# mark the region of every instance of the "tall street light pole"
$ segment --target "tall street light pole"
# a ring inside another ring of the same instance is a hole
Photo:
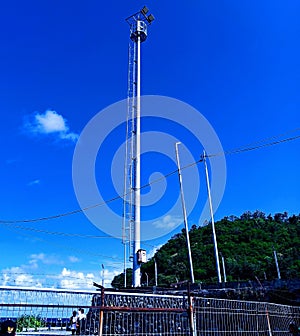
[[[186,232],[186,238],[188,251],[188,255],[190,268],[190,274],[191,282],[194,283],[194,277],[193,266],[191,250],[189,236],[189,232],[187,220],[186,208],[185,204],[183,188],[182,183],[182,179],[180,163],[179,156],[178,146],[181,142],[177,142],[176,144],[175,142],[175,148],[177,164],[180,189],[182,207],[184,223]]]
[[[140,224],[141,218],[140,207],[141,203],[140,198],[140,184],[141,177],[140,158],[141,148],[140,133],[141,105],[140,101],[141,91],[141,43],[145,41],[147,37],[147,26],[154,20],[154,16],[152,14],[148,14],[149,10],[145,5],[140,11],[132,15],[126,19],[130,26],[130,38],[133,45],[133,59],[129,61],[129,70],[132,75],[128,90],[132,93],[130,108],[132,117],[131,124],[133,119],[133,128],[131,133],[132,149],[131,157],[133,169],[130,169],[132,175],[129,180],[132,181],[131,190],[133,193],[133,203],[131,207],[133,213],[131,215],[130,221],[133,222],[133,270],[132,283],[133,287],[141,287],[141,263],[138,258],[138,254],[140,250]]]
[[[218,249],[216,234],[215,230],[214,215],[212,204],[211,194],[209,178],[208,169],[206,161],[206,154],[204,150],[203,155],[203,159],[205,168],[206,180],[207,189],[209,205],[211,217],[212,228],[213,234],[213,238],[215,255],[217,272],[218,280],[219,284],[223,283],[222,282],[220,268],[219,256]]]

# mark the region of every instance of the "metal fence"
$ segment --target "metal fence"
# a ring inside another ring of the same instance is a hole
[[[234,336],[249,335],[253,336],[264,335],[289,335],[288,329],[290,323],[295,323],[299,325],[300,319],[300,307],[295,307],[269,303],[240,301],[218,299],[200,298],[194,298],[194,315],[196,322],[197,335],[229,335]]]
[[[152,294],[105,291],[78,291],[51,289],[40,289],[9,287],[0,287],[0,321],[11,319],[18,323],[18,335],[71,335],[69,322],[73,311],[83,307],[86,314],[86,320],[80,331],[80,335],[100,335],[165,336],[169,335],[218,336],[222,335],[239,336],[289,335],[288,328],[290,323],[300,324],[300,307],[282,305],[267,303],[196,297],[188,295],[172,295]]]

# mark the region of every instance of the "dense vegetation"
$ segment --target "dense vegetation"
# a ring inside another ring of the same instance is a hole
[[[17,321],[17,330],[18,332],[25,331],[30,328],[34,328],[36,330],[41,327],[45,327],[46,325],[45,321],[39,316],[31,315],[25,315],[27,314],[20,316]]]
[[[223,255],[226,268],[227,281],[267,280],[277,279],[277,272],[274,257],[274,249],[276,252],[280,271],[282,279],[292,279],[300,277],[300,216],[293,215],[289,217],[287,213],[278,213],[273,216],[257,211],[253,213],[247,212],[239,217],[232,216],[226,217],[215,223],[219,252]],[[175,235],[163,246],[157,251],[154,257],[142,266],[142,284],[146,284],[147,278],[149,286],[155,285],[154,262],[156,259],[158,274],[158,286],[169,286],[174,283],[190,279],[190,270],[187,250],[185,229],[180,233]],[[217,283],[217,275],[211,224],[203,227],[192,226],[189,234],[191,246],[195,281],[205,283]],[[112,284],[113,288],[120,288],[124,286],[124,275],[120,274],[113,279]],[[131,279],[132,269],[127,269],[127,283],[131,286]]]

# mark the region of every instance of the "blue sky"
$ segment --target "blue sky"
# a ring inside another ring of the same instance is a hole
[[[149,29],[149,37],[142,47],[142,94],[167,96],[189,104],[206,118],[216,133],[225,151],[299,136],[300,78],[299,16],[300,6],[299,1],[209,1],[169,1],[159,2],[150,0],[146,3],[113,1],[103,4],[98,1],[28,1],[8,1],[2,5],[0,13],[1,41],[0,67],[1,71],[0,109],[2,118],[0,126],[1,148],[0,172],[1,188],[0,243],[3,251],[0,263],[0,283],[7,285],[74,287],[87,289],[92,281],[101,282],[102,264],[104,265],[106,284],[122,269],[123,255],[120,240],[107,236],[82,213],[42,221],[11,223],[5,222],[54,216],[80,209],[74,190],[72,179],[72,163],[74,150],[81,133],[92,118],[109,106],[127,97],[127,82],[129,27],[125,18],[147,5],[156,19]],[[226,156],[227,175],[224,195],[214,219],[259,209],[267,214],[287,211],[290,215],[299,213],[299,139],[250,151]],[[118,131],[107,146],[107,155],[100,155],[97,160],[97,177],[105,191],[104,200],[116,196],[109,179],[101,180],[102,172],[108,173],[112,154],[124,140],[122,130]],[[172,160],[153,160],[145,155],[142,164],[142,185],[147,183],[152,171],[167,174],[177,168]],[[152,208],[157,221],[168,222],[168,213],[160,211],[178,190],[177,177],[173,175],[168,196]],[[179,218],[172,219],[180,225],[167,235],[141,243],[150,257],[154,250],[182,228]],[[189,224],[198,223],[206,196],[202,187],[198,202],[189,217]],[[196,161],[204,150],[188,137],[184,144]],[[198,165],[201,187],[205,185],[202,165]],[[162,127],[157,121],[147,125],[145,120],[144,129]],[[189,164],[182,149],[182,165]],[[187,168],[183,175],[183,182],[188,179],[189,172]],[[118,211],[117,203],[111,207]]]

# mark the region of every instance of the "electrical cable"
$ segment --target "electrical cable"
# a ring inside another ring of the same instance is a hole
[[[224,155],[229,155],[241,153],[255,150],[263,148],[272,146],[286,142],[287,142],[299,139],[300,138],[300,134],[296,136],[279,140],[268,143],[263,143],[263,144],[250,147],[242,147],[232,150],[226,151],[216,154],[207,155],[206,157],[214,157]]]
[[[121,258],[114,256],[102,255],[104,254],[96,253],[94,252],[86,249],[76,248],[69,246],[66,244],[63,245],[55,243],[54,244],[52,240],[51,241],[47,240],[47,244],[49,244],[49,243],[53,245],[57,248],[71,251],[76,253],[80,253],[81,256],[83,254],[95,257],[107,258],[108,259],[114,260],[115,263],[122,263],[122,258]],[[14,225],[9,225],[8,227],[9,229],[14,231],[16,229]],[[30,238],[32,237],[25,233],[22,233],[21,235],[27,238],[30,237]],[[44,239],[40,238],[34,238],[42,242],[45,241]],[[26,230],[29,228],[23,228],[22,229]],[[20,236],[20,233],[18,233],[19,234]]]
[[[69,216],[96,208],[123,198],[131,192],[129,192],[126,194],[117,196],[102,202],[83,208],[55,215],[30,219],[12,220],[0,220],[0,224],[10,224],[25,223],[38,222],[56,219],[59,218]],[[213,154],[206,154],[206,158],[211,158],[224,155],[229,155],[242,153],[276,145],[287,142],[293,141],[299,139],[300,135],[296,136],[282,139],[266,143],[259,144],[255,146],[245,147],[240,147],[235,149]],[[178,169],[177,169],[161,177],[142,186],[140,189],[143,189],[153,184],[158,182],[163,179],[165,179],[178,172]],[[283,135],[300,130],[298,127],[296,129],[288,131],[282,134],[263,139],[254,143],[260,143],[266,140],[280,137]],[[183,170],[195,165],[201,162],[203,162],[203,158],[198,160],[181,168]]]
[[[4,225],[9,227],[13,227],[14,229],[18,229],[27,231],[31,231],[39,233],[43,233],[51,235],[57,235],[71,237],[85,238],[94,239],[103,239],[107,238],[114,239],[121,239],[122,237],[109,236],[105,235],[89,235],[74,233],[70,233],[54,231],[50,231],[46,230],[38,229],[30,227],[25,227],[20,225],[16,225],[13,223],[0,223],[0,225]]]

